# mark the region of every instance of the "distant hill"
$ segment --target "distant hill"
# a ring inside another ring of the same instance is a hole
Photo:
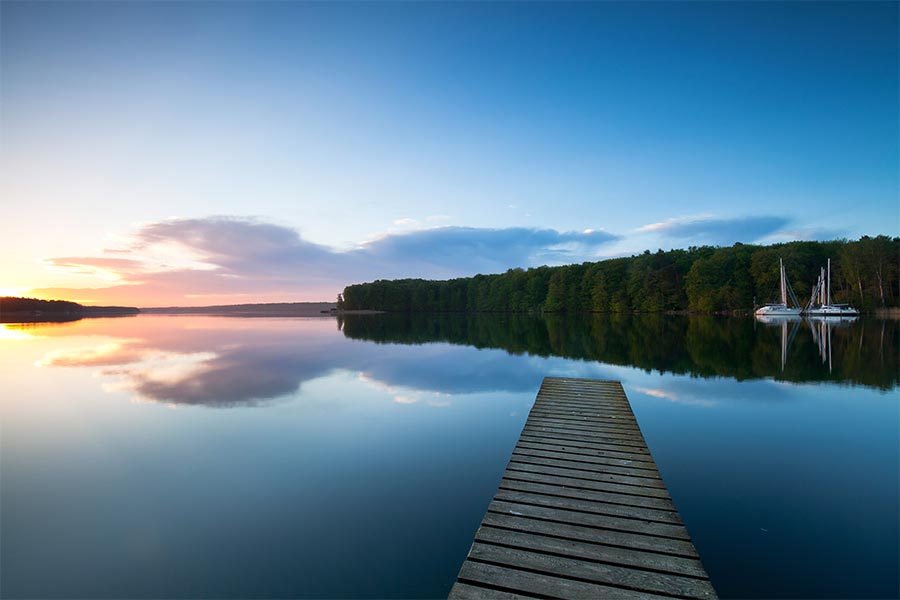
[[[212,315],[242,317],[280,317],[303,316],[319,316],[323,314],[329,314],[337,308],[336,302],[298,302],[296,303],[274,303],[252,304],[206,306],[200,307],[166,307],[142,308],[141,313],[146,314],[195,315]]]
[[[139,309],[132,307],[106,306],[85,306],[75,302],[60,300],[44,300],[31,298],[11,297],[0,297],[0,322],[44,322],[51,321],[55,322],[79,320],[83,318],[121,316],[132,316],[140,313]]]

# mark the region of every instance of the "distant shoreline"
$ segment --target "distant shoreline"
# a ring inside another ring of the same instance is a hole
[[[30,298],[8,297],[0,297],[0,322],[9,323],[66,322],[79,320],[84,318],[133,316],[139,314],[139,309],[133,307],[111,306],[85,306],[75,302],[59,300],[45,300]]]
[[[206,315],[248,317],[287,317],[296,316],[311,317],[330,316],[336,314],[337,306],[335,302],[298,302],[296,303],[273,303],[203,306],[199,307],[149,307],[140,309],[141,314],[160,315]]]

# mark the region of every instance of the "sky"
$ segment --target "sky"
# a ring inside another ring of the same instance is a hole
[[[770,2],[627,3],[9,2],[0,6],[0,294],[143,306],[333,300],[346,284],[396,277],[446,278],[635,254],[644,250],[900,234],[900,3]]]

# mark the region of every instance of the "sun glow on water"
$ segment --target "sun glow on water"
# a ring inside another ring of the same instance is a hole
[[[0,324],[0,341],[13,340],[31,340],[37,337],[26,331],[24,329],[21,325],[16,325]]]

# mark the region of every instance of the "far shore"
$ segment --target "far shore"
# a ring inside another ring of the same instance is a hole
[[[337,313],[337,305],[333,302],[298,302],[296,303],[275,303],[205,306],[193,307],[149,307],[140,309],[141,314],[184,315],[209,315],[247,317],[288,317],[295,316],[312,317],[329,316]]]

